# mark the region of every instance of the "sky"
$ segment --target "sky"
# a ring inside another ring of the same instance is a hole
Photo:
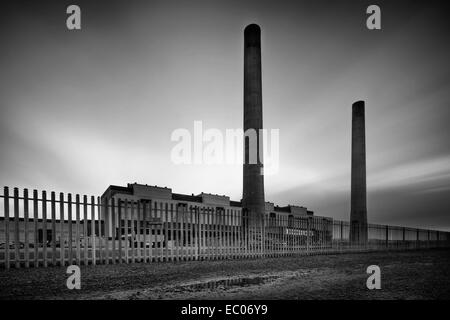
[[[0,25],[0,183],[4,186],[93,195],[101,195],[109,185],[125,185],[133,182],[170,187],[176,193],[197,194],[203,192],[228,195],[235,201],[242,197],[242,165],[174,164],[170,153],[176,143],[170,139],[174,130],[185,128],[192,132],[195,121],[202,121],[204,129],[215,128],[221,130],[243,128],[243,29],[252,22],[261,26],[264,128],[279,129],[279,171],[265,177],[265,199],[280,205],[292,204],[305,206],[317,215],[348,221],[350,209],[351,104],[358,100],[366,101],[366,130],[368,221],[375,223],[450,230],[450,117],[449,22],[443,1],[376,1],[381,9],[381,30],[368,30],[366,8],[375,3],[364,1],[251,1],[247,0],[233,1],[139,1],[5,1],[2,5]],[[81,7],[81,30],[68,30],[66,9],[72,3]]]

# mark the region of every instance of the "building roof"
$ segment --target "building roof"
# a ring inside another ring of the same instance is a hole
[[[190,194],[192,195],[176,193],[172,193],[172,189],[166,187],[152,186],[145,184],[132,183],[134,184],[129,184],[125,187],[122,186],[110,185],[102,195],[102,199],[112,197],[117,194],[123,194],[146,198],[149,199],[153,198],[160,199],[169,199],[178,201],[182,201],[198,203],[206,203],[212,205],[223,206],[242,207],[242,202],[230,200],[228,196],[205,193],[202,193],[198,195]],[[308,210],[304,207],[291,205],[283,206],[273,206],[273,203],[267,202],[270,206],[266,210],[284,213],[290,213],[296,215],[314,215],[313,211]]]

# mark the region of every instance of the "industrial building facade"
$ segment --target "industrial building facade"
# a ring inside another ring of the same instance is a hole
[[[125,240],[131,245],[157,248],[174,247],[174,241],[182,241],[182,246],[195,246],[193,235],[197,232],[196,228],[202,226],[211,231],[216,227],[224,228],[228,232],[242,232],[242,229],[248,229],[248,224],[250,220],[242,206],[240,201],[232,201],[228,196],[203,193],[196,195],[190,195],[175,193],[169,188],[132,183],[125,187],[110,185],[101,197],[102,208],[101,219],[105,223],[106,237],[114,239],[120,237]],[[301,225],[300,221],[307,221],[307,217],[318,219],[313,212],[304,207],[291,205],[283,207],[276,206],[270,202],[265,202],[264,228],[267,233],[282,233],[288,235],[304,235],[306,240],[307,232],[311,235],[322,233],[321,237],[331,240],[332,236],[332,218],[319,217],[321,221],[329,225],[325,228],[315,229],[312,223],[308,231],[306,222]],[[258,242],[262,241],[255,228],[252,234],[252,238],[259,238]],[[125,206],[129,208],[132,203],[136,204],[134,210],[124,210]],[[211,241],[215,237],[206,235],[206,240]],[[171,234],[170,229],[175,229],[175,236]]]

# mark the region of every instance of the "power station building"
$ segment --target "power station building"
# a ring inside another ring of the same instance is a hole
[[[151,246],[162,247],[166,242],[170,249],[171,243],[170,234],[166,234],[161,226],[165,223],[183,223],[194,228],[200,224],[207,226],[222,226],[239,228],[250,221],[251,217],[246,220],[241,201],[233,201],[228,196],[205,193],[194,195],[175,193],[169,188],[133,183],[125,187],[110,185],[101,198],[102,207],[100,220],[104,223],[107,237],[117,239],[119,234],[126,235],[134,233],[139,242],[143,242],[138,239],[147,234],[153,234]],[[318,219],[313,212],[304,207],[291,205],[281,207],[265,201],[264,221],[266,230],[270,232],[270,228],[276,228],[276,233],[291,234],[300,230],[298,221],[309,217]],[[331,241],[332,218],[319,217],[322,223],[325,219],[330,227],[326,231]],[[119,202],[123,210],[126,205],[128,209],[131,202],[135,204],[136,210],[119,213]],[[134,228],[130,225],[124,226],[124,220],[133,221]],[[310,231],[311,235],[324,231],[316,230],[312,226]],[[189,239],[189,234],[182,230],[182,234]],[[185,238],[185,245],[189,246],[190,240]],[[256,233],[257,226],[253,225]],[[170,240],[165,241],[166,235]],[[306,232],[306,225],[304,225],[304,232]]]

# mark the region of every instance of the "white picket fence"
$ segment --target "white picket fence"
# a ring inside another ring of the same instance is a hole
[[[341,252],[379,250],[398,250],[422,248],[448,247],[450,243],[450,234],[446,232],[369,224],[369,242],[363,246],[350,244],[348,240],[349,223],[321,217],[308,216],[295,218],[278,215],[274,217],[266,216],[261,224],[256,224],[244,214],[240,208],[220,209],[202,204],[185,206],[176,201],[132,201],[125,199],[112,199],[107,203],[102,203],[99,197],[66,194],[51,192],[49,197],[45,190],[40,193],[36,190],[30,195],[26,188],[19,194],[19,188],[14,188],[11,196],[8,187],[4,187],[0,216],[0,267],[7,268],[61,266],[74,264],[85,265],[148,262],[235,259],[334,253]]]

